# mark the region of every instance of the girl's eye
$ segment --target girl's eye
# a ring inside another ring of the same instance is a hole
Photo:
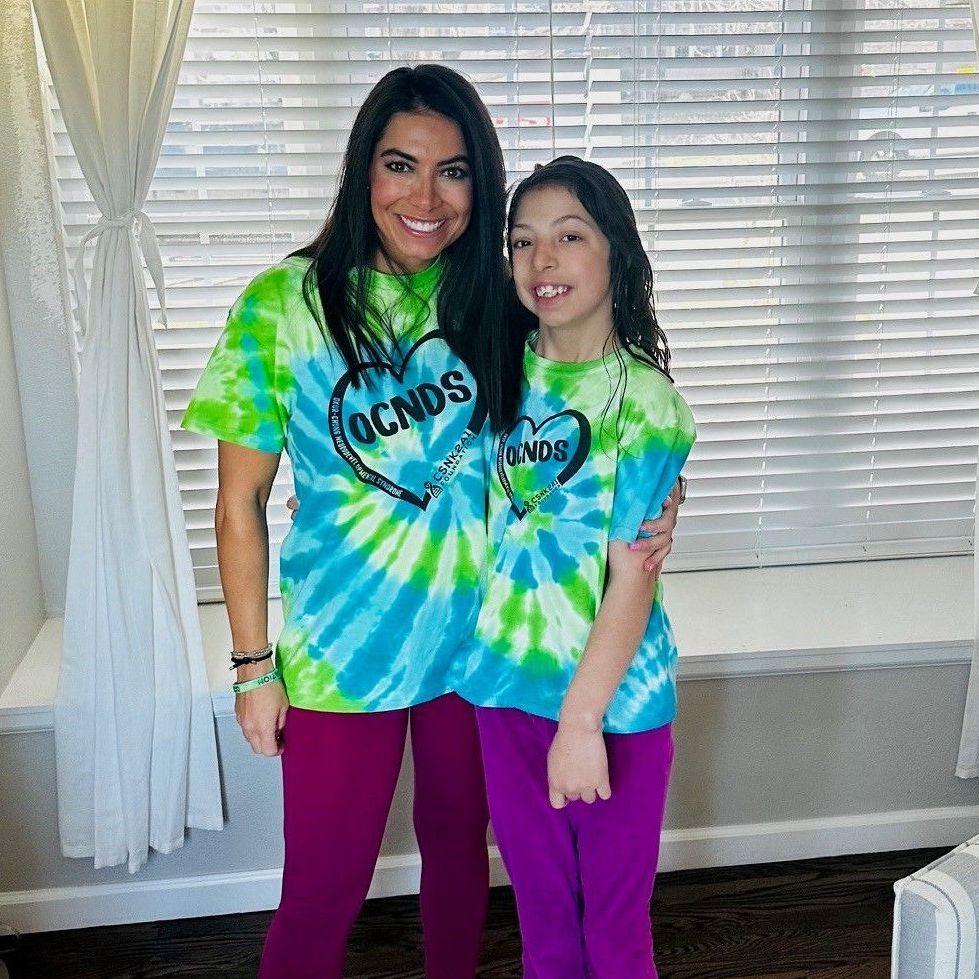
[[[464,180],[468,178],[469,174],[468,170],[462,167],[449,167],[442,174],[452,180]]]
[[[561,241],[566,241],[573,242],[582,240],[581,237],[573,233],[568,233],[562,237]]]
[[[516,250],[522,249],[530,244],[526,239],[516,239],[511,242],[511,249]]]
[[[386,163],[385,166],[389,171],[396,173],[404,173],[409,172],[409,166],[407,162],[402,160],[393,160]]]

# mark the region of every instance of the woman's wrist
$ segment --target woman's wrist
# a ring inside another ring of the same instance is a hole
[[[243,682],[263,675],[271,671],[275,666],[274,658],[268,658],[270,659],[257,663],[244,664],[236,668],[236,676],[237,682]]]
[[[280,684],[282,677],[277,667],[259,676],[248,680],[239,680],[232,685],[232,689],[236,695],[247,693],[253,690],[258,690],[273,683]]]
[[[247,665],[262,663],[271,660],[275,654],[275,648],[273,643],[269,642],[264,645],[261,649],[250,651],[240,651],[232,650],[230,655],[231,661],[231,669],[233,669]]]

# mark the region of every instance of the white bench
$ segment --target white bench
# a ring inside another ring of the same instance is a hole
[[[892,953],[892,979],[979,979],[977,908],[979,904],[979,835],[913,874],[896,883]]]

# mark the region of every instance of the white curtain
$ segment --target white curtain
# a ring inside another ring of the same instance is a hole
[[[979,777],[979,546],[977,546],[974,569],[975,627],[976,638],[968,688],[956,772],[957,776],[965,779]],[[977,50],[979,52],[979,0],[970,0]],[[979,513],[977,513],[977,521],[975,541],[979,544]],[[977,473],[977,490],[979,490],[979,473]]]
[[[75,269],[79,309],[79,424],[62,660],[55,716],[61,843],[66,856],[93,857],[96,868],[127,862],[131,873],[146,863],[149,848],[166,853],[183,844],[186,826],[220,830],[223,822],[214,727],[191,568],[142,265],[144,259],[165,311],[162,268],[154,229],[142,209],[157,162],[187,37],[194,0],[33,0],[42,40],[69,137],[102,218],[85,238],[95,244],[89,289],[80,257]]]

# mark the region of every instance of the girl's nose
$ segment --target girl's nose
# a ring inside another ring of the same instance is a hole
[[[554,254],[550,247],[545,245],[540,245],[534,249],[533,258],[533,266],[536,271],[542,271],[554,267]]]

